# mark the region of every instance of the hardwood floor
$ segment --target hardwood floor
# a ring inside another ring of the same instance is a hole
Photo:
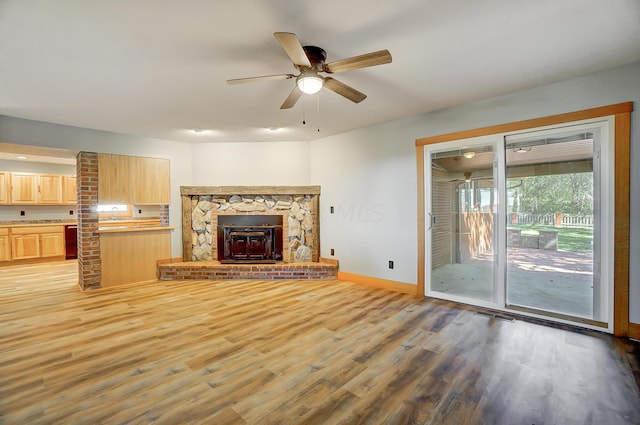
[[[472,309],[446,302],[418,300],[407,295],[336,281],[168,281],[82,293],[77,287],[75,261],[0,269],[0,424],[189,424],[622,424],[640,424],[640,344],[593,332],[574,332],[516,320],[512,322],[475,314]]]

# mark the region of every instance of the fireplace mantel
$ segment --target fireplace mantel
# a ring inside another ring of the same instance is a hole
[[[212,234],[217,226],[218,216],[235,215],[281,215],[283,219],[283,262],[308,261],[319,261],[320,244],[319,237],[319,204],[320,186],[184,186],[180,188],[182,200],[183,220],[183,261],[212,261],[218,258],[217,238]]]
[[[320,186],[181,186],[181,195],[303,195],[320,195]]]

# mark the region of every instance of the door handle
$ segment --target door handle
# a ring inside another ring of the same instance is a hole
[[[429,215],[429,228],[428,226],[427,230],[432,230],[433,226],[433,225],[435,222],[435,218],[432,213],[428,212],[427,214]]]

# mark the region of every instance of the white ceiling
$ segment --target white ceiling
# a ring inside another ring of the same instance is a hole
[[[4,115],[89,128],[189,142],[282,140],[302,141],[500,95],[630,63],[640,61],[640,0],[325,0],[321,1],[253,0],[0,0],[0,114]],[[275,31],[295,32],[303,44],[317,45],[327,50],[328,62],[386,48],[393,55],[393,63],[334,75],[338,79],[369,95],[361,104],[354,104],[325,88],[319,98],[320,116],[318,121],[315,97],[305,97],[291,110],[278,109],[293,87],[294,80],[265,81],[229,87],[227,79],[296,72],[286,54],[272,36]],[[195,135],[190,129],[209,129]],[[308,125],[302,125],[303,109]]]

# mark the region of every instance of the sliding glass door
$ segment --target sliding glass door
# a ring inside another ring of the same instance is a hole
[[[496,300],[497,284],[496,242],[497,238],[498,198],[497,183],[498,143],[482,143],[462,146],[441,146],[429,151],[429,160],[431,164],[429,206],[428,210],[430,254],[430,285],[428,289],[431,295],[467,302],[478,302],[484,305],[492,305]]]
[[[599,321],[601,317],[598,306],[602,305],[599,274],[594,261],[599,255],[599,229],[599,149],[600,143],[599,128],[579,126],[509,136],[505,137],[507,209],[507,281],[506,302],[508,307],[553,315]]]
[[[514,134],[502,134],[425,146],[425,289],[426,295],[460,302],[597,327],[607,327],[611,317],[612,279],[600,279],[604,269],[611,276],[612,259],[608,257],[606,247],[612,244],[612,228],[603,225],[612,212],[602,188],[612,187],[611,167],[605,175],[601,173],[603,161],[610,161],[612,155],[602,143],[608,128],[605,122],[535,130]]]

